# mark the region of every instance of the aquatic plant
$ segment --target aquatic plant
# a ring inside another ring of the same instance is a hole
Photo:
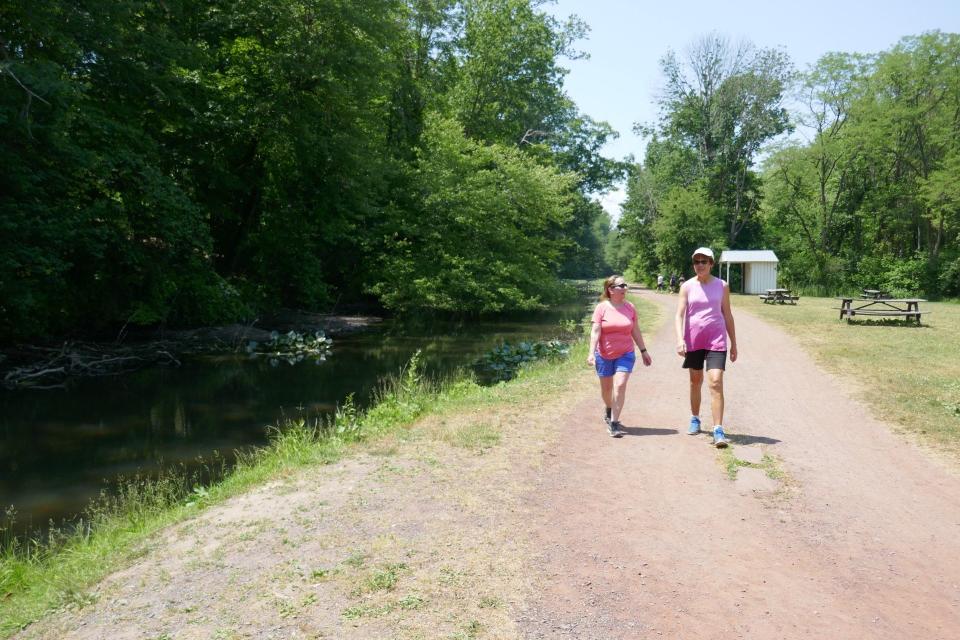
[[[317,331],[313,335],[303,334],[292,330],[284,334],[275,331],[271,332],[270,340],[266,342],[251,341],[247,344],[246,351],[252,357],[267,357],[271,366],[277,366],[282,362],[286,362],[291,365],[306,359],[311,359],[318,364],[326,360],[327,356],[331,353],[333,341],[321,331]]]
[[[554,340],[530,342],[526,341],[515,344],[505,342],[488,351],[475,361],[473,367],[480,377],[495,382],[505,381],[513,378],[525,363],[543,359],[551,359],[565,357],[569,354],[570,345],[560,340]]]

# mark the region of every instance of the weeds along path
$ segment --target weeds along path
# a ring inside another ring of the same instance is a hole
[[[599,401],[591,396],[561,422],[558,446],[546,453],[551,465],[535,478],[527,500],[541,584],[518,616],[523,638],[618,639],[641,638],[825,638],[850,639],[960,639],[960,476],[897,435],[844,392],[849,386],[823,372],[781,331],[735,308],[740,359],[727,367],[725,427],[734,445],[724,452],[710,447],[708,435],[687,436],[688,409],[686,376],[674,351],[672,320],[676,297],[644,291],[641,297],[662,306],[664,323],[647,339],[655,365],[637,369],[629,384],[624,420],[630,434],[621,439],[610,438],[601,426]],[[704,399],[703,424],[709,424],[709,402]]]

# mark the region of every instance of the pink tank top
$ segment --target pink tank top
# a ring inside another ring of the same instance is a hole
[[[727,333],[724,317],[721,308],[725,282],[714,276],[708,283],[702,284],[695,277],[683,284],[687,291],[686,325],[684,337],[687,350],[692,351],[703,349],[714,351],[727,351],[726,337]]]

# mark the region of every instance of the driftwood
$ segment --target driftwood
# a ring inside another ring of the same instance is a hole
[[[123,374],[151,365],[180,365],[179,359],[173,355],[172,344],[154,343],[132,346],[120,346],[89,343],[67,342],[57,349],[33,346],[22,346],[17,348],[13,359],[26,362],[18,366],[10,366],[2,377],[3,386],[10,388],[25,388],[44,389],[62,387],[69,377],[93,377]]]
[[[22,345],[0,352],[0,385],[9,388],[48,389],[62,387],[72,378],[119,375],[150,366],[179,366],[182,356],[207,353],[250,352],[250,342],[271,346],[277,339],[278,332],[285,334],[290,331],[309,333],[322,332],[326,335],[341,335],[362,330],[382,320],[376,316],[315,314],[288,310],[264,321],[274,330],[239,324],[165,333],[160,339],[124,344],[119,342],[101,343],[70,341],[56,347]],[[302,345],[295,340],[291,345],[281,345],[278,357],[299,356]]]

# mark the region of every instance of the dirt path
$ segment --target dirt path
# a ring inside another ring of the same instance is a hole
[[[528,501],[545,581],[521,618],[524,637],[581,639],[636,638],[727,638],[960,639],[960,478],[875,421],[781,331],[745,313],[736,313],[741,360],[728,366],[726,426],[734,445],[729,451],[740,459],[757,460],[770,454],[786,479],[772,483],[760,469],[741,468],[736,483],[727,479],[723,454],[709,446],[709,436],[686,436],[687,400],[670,321],[676,298],[645,292],[642,296],[661,305],[668,319],[649,340],[655,366],[632,377],[623,421],[630,436],[612,440],[601,427],[597,399],[587,399],[565,421],[553,464],[540,478]]]

